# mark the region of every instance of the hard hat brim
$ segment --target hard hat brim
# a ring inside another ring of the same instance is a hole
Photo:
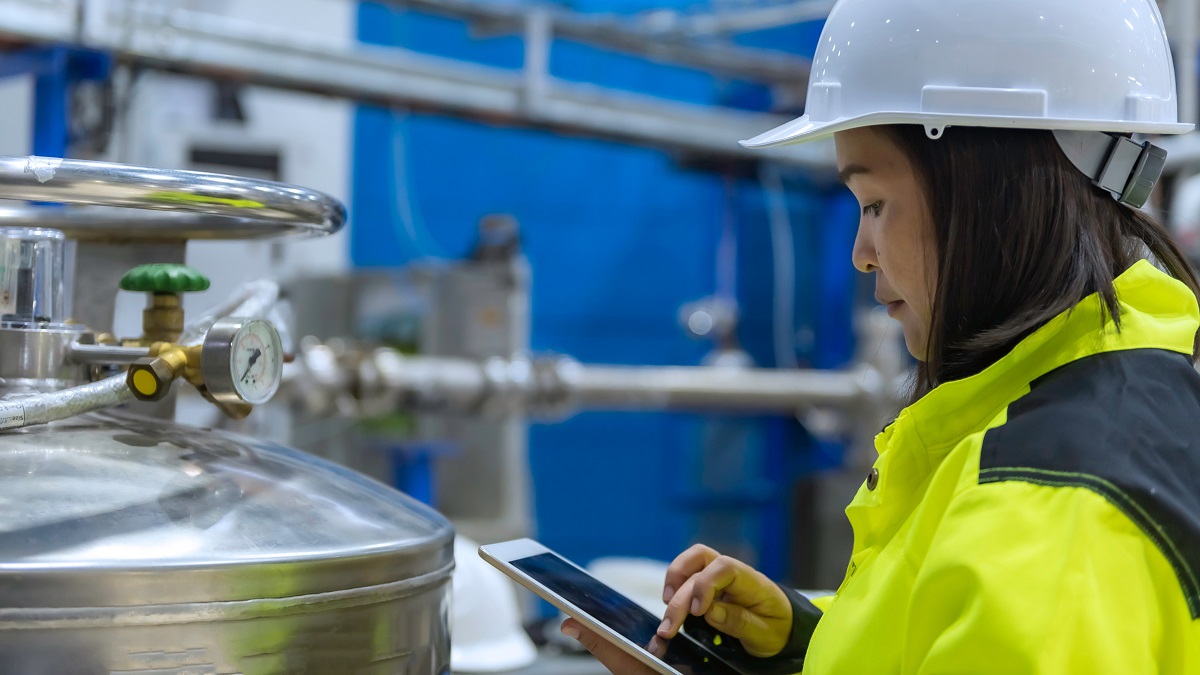
[[[805,115],[748,140],[740,141],[741,146],[752,149],[765,149],[826,139],[839,132],[869,126],[904,124],[924,125],[931,132],[931,136],[940,136],[943,128],[957,126],[1023,129],[1096,131],[1114,133],[1132,133],[1154,135],[1175,135],[1189,133],[1195,128],[1193,124],[1137,122],[1102,120],[1055,119],[1038,117],[1015,117],[947,114],[943,113],[880,112],[853,117],[847,117],[825,122],[818,122]]]

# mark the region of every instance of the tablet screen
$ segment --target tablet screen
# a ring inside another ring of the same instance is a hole
[[[655,635],[661,620],[640,606],[554,554],[547,553],[510,561],[511,565],[623,637],[645,649]],[[735,670],[705,654],[693,641],[681,636],[668,642],[665,654],[654,654],[662,661],[685,675],[737,675]]]

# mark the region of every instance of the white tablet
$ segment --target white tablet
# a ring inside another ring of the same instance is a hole
[[[739,675],[739,671],[721,660],[699,641],[682,632],[670,641],[657,640],[666,647],[653,654],[648,648],[662,620],[593,577],[580,567],[533,540],[521,539],[480,547],[479,552],[485,560],[568,615],[663,675]]]

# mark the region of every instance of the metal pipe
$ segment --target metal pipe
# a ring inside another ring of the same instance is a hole
[[[719,12],[679,18],[674,27],[676,32],[689,36],[746,33],[827,18],[835,3],[831,0],[803,0],[780,5],[733,11]]]
[[[142,358],[149,356],[149,348],[143,347],[127,347],[115,345],[96,345],[75,343],[71,345],[68,351],[69,358],[76,363],[85,364],[131,364]]]
[[[739,76],[771,83],[775,82],[802,85],[807,82],[811,65],[809,60],[783,52],[723,43],[701,42],[657,29],[652,23],[617,19],[610,16],[585,16],[576,12],[550,12],[543,8],[532,9],[518,5],[472,0],[388,0],[391,4],[468,21],[489,32],[521,32],[529,12],[546,12],[552,33],[558,37],[645,57],[703,69],[717,74]],[[772,14],[719,15],[712,17],[721,25],[763,25],[770,22],[805,20],[799,17],[824,18],[833,4],[827,0],[815,0],[796,7],[774,8]],[[691,27],[694,20],[699,33],[712,24],[704,18],[680,20],[681,25]]]
[[[193,321],[185,328],[178,340],[179,345],[189,346],[200,344],[217,320],[229,316],[248,318],[265,318],[278,301],[280,290],[279,283],[265,279],[245,283],[229,297],[217,305],[208,309],[200,318]]]
[[[70,43],[77,37],[78,31],[77,18],[79,9],[77,0],[6,0],[4,10],[4,22],[31,38],[53,43]]]
[[[542,8],[536,8],[527,14],[524,32],[524,75],[523,104],[529,113],[536,115],[545,97],[550,76],[549,68],[553,37],[549,12]]]
[[[568,358],[475,360],[459,358],[407,356],[386,348],[336,361],[323,357],[325,352],[312,346],[299,359],[307,373],[296,375],[290,385],[301,398],[309,388],[339,388],[358,397],[361,406],[376,408],[381,400],[390,400],[395,408],[456,414],[527,413],[539,416],[560,416],[580,410],[729,412],[796,413],[811,405],[857,406],[879,395],[878,377],[871,368],[841,371],[743,369],[723,367],[651,367],[582,365]],[[330,402],[337,398],[337,392],[323,398]]]
[[[1197,51],[1200,47],[1197,36],[1200,30],[1197,0],[1179,0],[1170,4],[1178,4],[1177,24],[1180,28],[1176,45],[1179,92],[1179,122],[1196,124],[1198,120],[1198,108],[1200,108],[1200,71],[1198,71],[1198,56]]]
[[[807,405],[851,405],[863,399],[866,392],[861,383],[861,373],[788,370],[737,369],[713,367],[614,367],[580,366],[568,386],[572,404],[580,409],[633,411],[654,410],[782,412],[794,414]]]
[[[376,350],[369,361],[370,369],[365,372],[378,375],[376,385],[390,393],[400,395],[399,405],[406,408],[448,410],[462,412],[474,412],[483,402],[490,388],[484,365],[477,361],[462,359],[431,357],[409,357],[389,349]],[[359,377],[363,380],[364,369],[360,368]],[[362,389],[371,389],[368,383]]]
[[[11,395],[0,400],[0,429],[12,429],[47,423],[115,406],[133,399],[133,393],[126,383],[126,375],[123,373],[98,382],[54,392],[22,396]]]
[[[206,77],[216,73],[246,83],[345,97],[376,104],[435,110],[468,118],[535,126],[607,139],[757,161],[769,158],[810,169],[830,171],[835,163],[830,142],[803,144],[768,150],[746,150],[736,142],[788,121],[789,117],[676,102],[584,84],[548,82],[536,112],[525,109],[525,83],[518,71],[455,61],[395,48],[363,46],[348,48],[331,40],[181,9],[165,15],[123,4],[124,11],[90,14],[82,41],[89,46],[111,50],[122,61]],[[0,12],[0,37],[12,34]],[[703,49],[719,56],[720,50],[703,45]],[[789,61],[787,71],[796,73],[796,65]],[[162,40],[164,33],[173,36],[167,43]]]

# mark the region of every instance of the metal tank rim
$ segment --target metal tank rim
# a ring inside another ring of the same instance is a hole
[[[41,471],[82,455],[103,465],[146,464],[157,474],[168,472],[180,453],[212,452],[215,440],[226,454],[214,456],[204,473],[188,477],[181,461],[179,476],[186,476],[182,492],[165,492],[160,474],[146,482],[155,493],[147,516],[135,514],[131,518],[150,518],[150,529],[174,526],[162,520],[162,499],[169,501],[182,494],[188,508],[217,506],[221,519],[245,509],[266,509],[241,489],[268,486],[283,500],[305,488],[329,486],[328,499],[351,489],[363,499],[359,505],[375,527],[376,539],[345,543],[331,540],[307,552],[300,546],[260,550],[235,538],[214,541],[227,546],[206,549],[193,559],[151,558],[69,559],[70,545],[59,560],[52,533],[48,549],[16,540],[0,551],[0,610],[100,607],[141,611],[145,607],[201,603],[277,600],[387,586],[430,575],[448,577],[453,566],[453,526],[436,511],[370,478],[299,450],[226,432],[168,424],[123,412],[105,411],[0,435],[0,469],[12,470],[16,463],[33,461]],[[33,526],[35,539],[39,528],[83,528],[94,513],[87,511]],[[71,436],[76,439],[96,433],[95,445],[83,452],[71,445],[58,448],[38,445],[46,438]],[[145,447],[117,446],[110,434],[147,433]],[[279,468],[295,469],[295,483],[274,481]],[[109,517],[120,500],[97,505],[101,517]],[[404,531],[412,521],[421,525],[414,533]],[[25,440],[23,445],[4,444],[6,440]],[[208,536],[210,529],[202,528],[199,537]],[[20,560],[26,548],[35,552]],[[357,517],[347,505],[347,517]],[[0,534],[14,536],[11,527]]]
[[[455,565],[451,562],[439,569],[423,575],[379,585],[280,598],[126,606],[66,608],[50,607],[0,608],[0,630],[25,630],[115,628],[239,620],[345,609],[397,600],[435,589],[450,582]]]

